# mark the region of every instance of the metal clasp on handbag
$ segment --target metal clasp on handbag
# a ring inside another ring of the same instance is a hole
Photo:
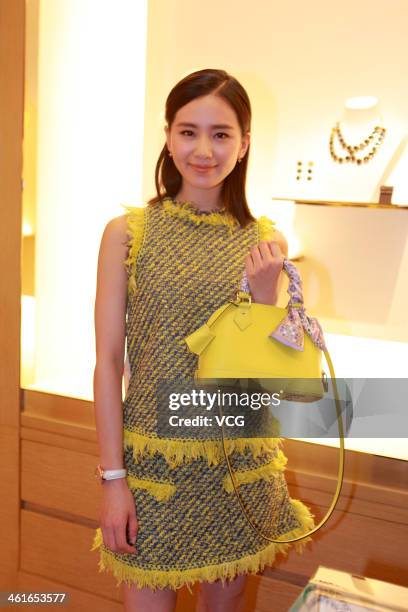
[[[236,304],[239,308],[235,314],[234,319],[235,324],[243,331],[248,328],[251,324],[252,320],[251,311],[251,304],[252,300],[250,294],[242,290],[237,290],[236,295]]]
[[[235,295],[236,295],[234,304],[235,303],[240,304],[246,304],[249,306],[251,305],[252,299],[250,294],[246,292],[241,290],[237,290]]]

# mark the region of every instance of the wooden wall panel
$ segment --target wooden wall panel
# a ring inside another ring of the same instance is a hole
[[[0,507],[0,590],[4,591],[14,588],[17,577],[19,548],[18,530],[19,524],[19,504],[20,500],[19,493],[19,447],[18,432],[16,428],[3,425],[0,429],[0,485],[1,489],[0,496],[1,500]]]
[[[90,612],[94,611],[101,612],[123,612],[123,606],[122,601],[105,598],[100,596],[96,593],[92,594],[79,590],[71,586],[68,586],[62,582],[56,582],[40,576],[23,571],[20,571],[18,575],[18,591],[30,591],[46,593],[67,593],[69,597],[66,607],[59,608],[62,610],[68,610],[71,612]],[[50,612],[50,606],[46,606],[36,605],[35,610]]]
[[[287,558],[279,561],[279,569],[283,569],[298,575],[309,577],[315,572],[319,565],[325,565],[331,568],[366,576],[404,586],[408,586],[408,559],[406,553],[406,544],[408,540],[408,525],[380,520],[363,515],[339,512],[335,510],[328,526],[324,526],[321,532],[313,536],[314,541],[307,543],[305,551],[301,556],[295,552],[289,554]],[[268,571],[266,575],[274,575]]]
[[[407,492],[408,486],[408,473],[406,461],[382,456],[355,451],[347,451],[347,439],[345,443],[346,450],[345,477],[356,483],[364,483],[373,486],[377,494],[378,488],[394,489],[403,492]],[[340,452],[338,448],[317,444],[288,439],[284,441],[284,452],[290,459],[290,466],[293,471],[311,474],[320,476],[337,477]]]
[[[1,493],[0,516],[0,591],[14,588],[17,580],[19,535],[18,531],[19,481],[19,469],[20,361],[21,241],[23,111],[24,103],[24,51],[25,43],[24,28],[25,0],[3,0],[0,4],[0,175],[1,200],[0,245],[0,341],[1,353],[0,376],[0,473]]]
[[[21,512],[21,570],[31,574],[36,574],[53,581],[59,582],[90,594],[96,594],[113,600],[117,599],[116,582],[111,576],[103,572],[99,573],[97,563],[98,555],[97,551],[90,551],[93,535],[93,529],[72,521],[68,521],[24,509]]]
[[[95,456],[47,444],[22,439],[21,476],[21,496],[23,501],[43,505],[50,509],[54,509],[84,517],[97,518],[100,499],[100,486],[93,474],[96,465]]]

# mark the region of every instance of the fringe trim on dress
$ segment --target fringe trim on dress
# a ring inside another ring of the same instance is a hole
[[[275,222],[271,220],[266,216],[262,216],[258,218],[258,226],[259,240],[270,240],[275,229],[274,226]]]
[[[261,479],[268,481],[273,479],[277,472],[281,472],[285,470],[288,459],[280,449],[278,449],[277,455],[270,463],[263,465],[251,470],[234,471],[235,481],[236,486],[251,483]],[[223,480],[223,485],[226,492],[230,493],[234,492],[233,483],[232,483],[230,474],[228,473]]]
[[[159,501],[165,501],[169,499],[176,491],[176,486],[170,483],[166,483],[158,481],[139,479],[131,475],[127,475],[127,482],[130,489],[140,488],[146,490],[151,494]]]
[[[127,217],[127,233],[130,237],[127,243],[128,247],[129,247],[128,256],[124,263],[128,276],[128,295],[131,295],[135,293],[137,288],[136,281],[136,268],[137,256],[141,246],[144,232],[145,214],[145,207],[134,207],[122,204],[126,211]]]
[[[262,571],[267,566],[274,563],[277,552],[285,555],[292,544],[280,544],[270,543],[262,550],[255,554],[246,556],[240,559],[215,565],[207,566],[185,570],[176,570],[164,571],[159,569],[155,570],[147,570],[135,567],[117,559],[111,551],[103,546],[102,530],[97,528],[90,552],[100,548],[99,571],[111,571],[117,580],[117,587],[124,581],[130,586],[137,584],[137,588],[149,587],[154,590],[170,587],[173,591],[185,586],[192,592],[190,588],[197,581],[213,582],[220,579],[224,585],[224,580],[234,578],[240,574],[256,574]],[[299,500],[291,499],[290,502],[300,526],[276,538],[284,540],[299,537],[314,528],[314,516],[306,506]],[[310,536],[294,543],[296,553],[301,554],[307,542],[313,540]]]
[[[180,440],[149,437],[124,428],[123,440],[124,448],[133,447],[133,459],[137,462],[139,457],[147,454],[154,455],[156,452],[162,454],[170,467],[176,467],[201,457],[207,458],[209,466],[224,463],[225,457],[221,440]],[[242,453],[247,448],[251,449],[254,459],[265,452],[270,452],[283,443],[283,438],[238,438],[224,440],[228,456],[235,450]]]
[[[164,198],[162,202],[164,208],[169,214],[178,216],[181,218],[187,218],[197,225],[204,223],[212,225],[224,225],[230,228],[238,227],[240,225],[238,220],[231,214],[227,211],[223,212],[212,212],[203,214],[202,212],[195,212],[194,207],[189,201],[181,202],[176,202],[170,198]]]

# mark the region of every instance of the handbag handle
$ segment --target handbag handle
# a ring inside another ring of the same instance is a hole
[[[232,469],[225,444],[223,418],[221,421],[222,445],[232,484],[243,513],[247,521],[256,533],[262,538],[272,543],[281,544],[290,544],[309,537],[320,529],[328,520],[333,512],[338,500],[343,482],[345,453],[344,448],[344,435],[339,396],[333,365],[328,351],[325,348],[324,352],[329,369],[333,386],[337,416],[340,439],[340,458],[338,472],[338,477],[336,490],[330,507],[326,514],[318,525],[304,535],[285,540],[271,538],[263,534],[253,522],[239,494],[235,479],[235,475]],[[222,413],[221,404],[219,404],[220,413],[222,419]]]
[[[288,305],[301,304],[303,305],[303,285],[298,271],[295,265],[285,257],[283,263],[282,271],[285,272],[288,277],[289,281],[287,292],[290,298],[288,304]],[[250,289],[246,269],[245,267],[241,280],[240,290],[246,293],[250,294]]]
[[[304,344],[304,331],[308,334],[315,345],[323,351],[327,350],[322,329],[317,319],[306,314],[303,297],[303,285],[299,272],[294,264],[285,257],[283,261],[283,270],[288,277],[289,281],[287,292],[289,295],[289,300],[286,308],[288,314],[271,336],[286,345],[302,352]],[[244,268],[241,284],[241,288],[237,293],[237,301],[241,299],[241,292],[250,296],[250,290],[246,270]]]

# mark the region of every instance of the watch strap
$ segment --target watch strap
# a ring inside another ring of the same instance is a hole
[[[104,470],[103,473],[103,479],[108,480],[112,480],[114,479],[126,477],[127,473],[127,469],[119,469],[115,470]]]
[[[124,469],[120,469],[108,470],[103,469],[101,465],[97,465],[95,472],[95,476],[102,480],[112,480],[121,478],[125,478],[127,475],[127,470],[123,468]]]

